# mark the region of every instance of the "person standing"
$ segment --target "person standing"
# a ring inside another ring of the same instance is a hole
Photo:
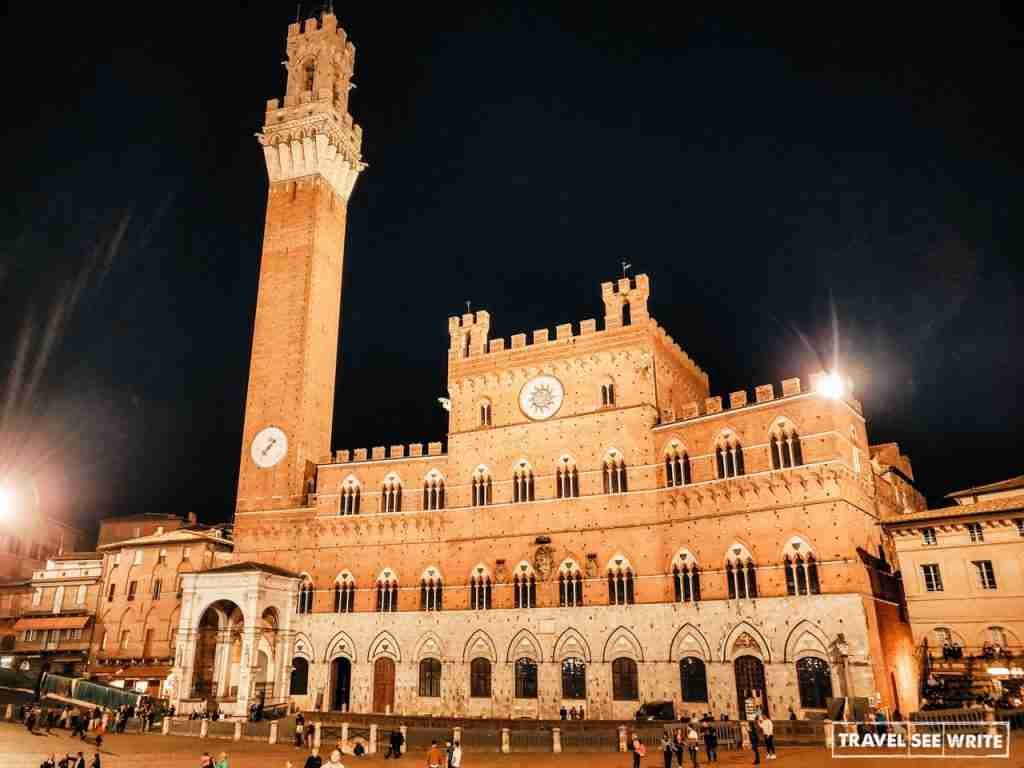
[[[316,752],[312,752],[307,758],[304,764],[303,768],[321,768],[322,764],[322,760]]]
[[[686,739],[688,752],[691,758],[694,768],[697,766],[699,747],[699,738],[698,733],[693,724],[691,724],[688,729]]]
[[[774,726],[773,721],[766,715],[758,716],[758,723],[764,736],[766,755],[766,759],[772,760],[776,759],[774,736]]]
[[[295,728],[295,748],[302,748],[304,732],[305,720],[301,712],[296,715]]]
[[[213,768],[213,760],[209,753],[204,751],[201,756],[199,764],[200,768]]]
[[[462,749],[459,741],[454,741],[449,756],[449,768],[461,768]]]
[[[663,758],[664,768],[671,768],[672,765],[673,747],[672,739],[667,728],[663,732],[661,739],[661,746],[663,753]]]
[[[633,756],[633,768],[640,768],[641,762],[641,758],[645,756],[646,752],[645,746],[637,735],[635,733],[632,740]]]
[[[79,751],[76,756],[74,762],[74,768],[86,768],[86,763],[83,752]]]
[[[341,759],[342,754],[340,750],[336,749],[331,752],[330,761],[324,764],[323,768],[344,768]]]
[[[89,768],[102,768],[99,753],[95,753],[92,761]]]
[[[702,724],[703,736],[708,762],[717,762],[717,748],[718,744],[717,733],[715,729],[713,721],[707,720]]]
[[[672,748],[676,758],[677,764],[680,768],[682,768],[685,749],[685,741],[682,729],[678,728],[674,731],[672,738]]]
[[[760,744],[760,732],[756,720],[753,719],[748,721],[748,728],[750,745],[754,755],[754,759],[753,764],[760,764],[760,754],[759,750]]]
[[[227,756],[226,752],[222,751],[219,755],[217,759],[214,764],[214,768],[229,768]]]
[[[442,768],[442,756],[441,751],[438,747],[436,740],[432,740],[430,748],[427,757],[427,768]]]

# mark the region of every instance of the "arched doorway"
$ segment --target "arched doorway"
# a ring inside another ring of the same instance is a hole
[[[748,719],[747,704],[748,699],[753,699],[754,706],[760,708],[762,714],[769,715],[765,678],[765,673],[763,663],[759,658],[749,655],[743,655],[736,658],[734,662],[739,719]]]
[[[309,664],[308,660],[302,657],[295,657],[292,662],[291,675],[289,690],[291,696],[308,695]]]
[[[331,692],[330,709],[337,711],[348,711],[350,707],[351,679],[351,661],[347,658],[341,657],[333,660],[331,667]]]
[[[209,606],[201,617],[197,628],[196,647],[192,688],[192,697],[197,698],[232,698],[236,696],[239,677],[242,634],[244,623],[243,615],[239,607],[230,601],[217,601]]]
[[[377,659],[374,664],[373,699],[373,712],[388,712],[394,710],[395,670],[395,662],[389,658],[383,657]]]

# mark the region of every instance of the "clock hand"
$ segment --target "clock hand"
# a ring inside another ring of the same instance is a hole
[[[266,455],[276,442],[276,439],[272,438],[271,439],[266,448],[263,450],[262,455]]]

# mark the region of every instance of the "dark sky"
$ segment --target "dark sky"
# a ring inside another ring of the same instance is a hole
[[[919,486],[934,501],[952,489],[1018,474],[1022,420],[1021,289],[1021,25],[985,3],[962,7],[955,16],[856,6],[744,17],[676,16],[634,3],[595,3],[589,8],[339,2],[338,17],[358,49],[352,112],[364,129],[367,169],[355,188],[349,219],[334,447],[348,448],[443,438],[447,316],[462,312],[466,298],[491,312],[493,334],[501,336],[600,315],[599,282],[616,277],[622,258],[652,277],[652,313],[706,370],[716,394],[809,373],[831,359],[834,306],[843,368],[854,376],[873,442],[897,441],[912,458]],[[284,37],[294,2],[11,5],[4,20],[4,205],[0,207],[0,369],[5,388],[3,466],[29,472],[81,521],[113,513],[195,510],[208,520],[227,519],[233,504],[266,189],[258,132],[266,99],[283,94]]]

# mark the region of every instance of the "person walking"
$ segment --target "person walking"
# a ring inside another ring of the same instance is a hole
[[[227,754],[222,751],[219,755],[217,760],[214,763],[214,768],[229,768]]]
[[[454,741],[449,756],[449,768],[461,768],[462,749],[459,741]]]
[[[696,768],[698,760],[699,744],[699,735],[692,723],[688,728],[686,739],[688,752],[690,756],[694,768]]]
[[[312,749],[315,738],[315,725],[312,721],[306,724],[305,731],[305,745],[307,749]]]
[[[204,751],[201,756],[199,764],[200,768],[213,768],[213,760],[209,753]]]
[[[766,759],[772,760],[776,759],[774,736],[774,725],[772,720],[766,715],[762,715],[758,717],[758,724],[764,736],[766,755]]]
[[[754,759],[753,764],[760,764],[760,754],[759,750],[760,746],[760,732],[756,720],[754,719],[748,721],[748,728],[750,745],[754,755]]]
[[[385,759],[393,758],[398,759],[401,755],[401,750],[402,736],[400,731],[396,729],[391,731],[389,738],[389,744],[388,749],[385,755]]]
[[[672,738],[667,728],[663,732],[661,739],[661,746],[663,753],[663,758],[664,768],[671,768],[672,764],[672,759],[674,750]]]
[[[713,762],[717,762],[717,748],[718,744],[717,733],[715,729],[713,721],[706,720],[702,725],[703,736],[707,758],[709,763]]]

